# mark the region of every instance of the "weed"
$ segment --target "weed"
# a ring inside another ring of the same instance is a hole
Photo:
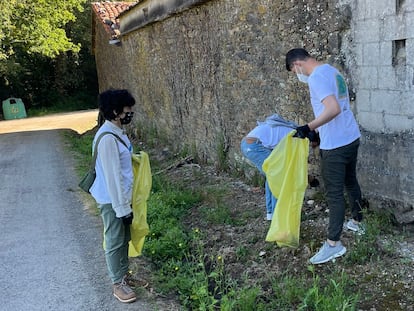
[[[234,296],[234,301],[232,309],[221,309],[224,310],[233,310],[244,311],[257,310],[261,310],[263,305],[257,304],[259,303],[258,299],[262,292],[260,287],[255,286],[251,287],[247,287],[243,288],[243,286],[239,291],[235,290],[230,297]]]
[[[155,178],[156,184],[160,188],[150,196],[148,203],[148,211],[147,215],[148,221],[151,225],[150,229],[150,233],[146,241],[144,252],[147,255],[158,265],[162,265],[164,261],[173,260],[179,260],[183,259],[189,240],[188,234],[183,227],[180,220],[186,212],[191,206],[199,201],[199,197],[191,191],[172,189],[168,183],[161,187],[162,183],[159,178]]]
[[[264,187],[265,181],[265,177],[258,172],[256,172],[252,175],[251,182],[252,186],[257,187]]]
[[[185,158],[189,156],[197,163],[200,161],[200,158],[197,151],[197,147],[195,143],[191,143],[193,144],[185,144],[181,146],[180,146],[175,155],[176,156],[180,158]]]
[[[202,218],[206,221],[213,224],[236,224],[240,220],[237,220],[232,217],[230,208],[223,202],[223,198],[229,190],[224,187],[218,187],[215,185],[204,187],[201,193],[204,203],[209,206],[201,210]]]
[[[346,263],[351,265],[358,264],[363,264],[372,260],[377,260],[380,256],[384,250],[384,247],[380,248],[377,241],[379,235],[387,231],[392,227],[391,220],[385,213],[372,212],[369,214],[365,211],[364,223],[365,229],[365,234],[361,235],[355,235],[355,244],[348,254],[345,258]],[[391,247],[388,251],[392,252]],[[389,248],[392,245],[388,245]]]
[[[236,253],[237,260],[241,261],[245,261],[248,255],[249,255],[249,251],[247,247],[243,245],[237,248]]]
[[[219,301],[226,283],[224,275],[224,259],[220,256],[213,257],[205,254],[201,237],[202,236],[198,229],[194,229],[191,234],[191,243],[189,243],[184,257],[182,261],[168,260],[160,270],[159,281],[163,289],[168,291],[175,290],[178,294],[183,305],[189,309],[206,310],[214,310]]]
[[[202,215],[204,219],[210,223],[215,224],[234,224],[235,221],[232,219],[231,214],[228,207],[225,206],[216,202],[217,203],[213,206],[202,210]]]
[[[356,304],[359,298],[359,295],[354,293],[350,293],[350,287],[351,283],[348,277],[343,271],[338,275],[334,271],[334,275],[328,278],[324,277],[330,281],[326,284],[322,284],[320,277],[316,275],[314,266],[309,266],[309,269],[312,273],[312,287],[307,290],[302,302],[299,306],[298,310],[324,310],[328,311],[333,310],[356,310]]]
[[[229,147],[225,137],[224,133],[220,133],[222,134],[219,134],[218,141],[216,146],[216,150],[217,158],[216,168],[219,172],[228,171],[229,166],[228,155]]]
[[[303,278],[295,278],[288,275],[283,275],[279,277],[272,280],[272,286],[273,292],[275,296],[275,300],[274,304],[275,310],[285,310],[289,309],[293,305],[298,305],[301,301],[301,297],[304,297],[306,293],[306,287],[303,286],[308,282]]]

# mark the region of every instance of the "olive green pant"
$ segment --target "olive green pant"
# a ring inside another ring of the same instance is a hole
[[[105,255],[109,276],[113,283],[117,283],[121,281],[124,276],[128,271],[129,267],[128,256],[129,241],[131,240],[130,227],[129,225],[124,225],[122,219],[117,218],[111,204],[104,204],[102,205],[98,205],[103,222],[104,228],[104,243]]]

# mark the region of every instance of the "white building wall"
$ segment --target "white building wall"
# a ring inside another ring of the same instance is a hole
[[[377,207],[382,207],[392,210],[397,221],[401,223],[414,223],[414,141],[414,0],[340,0],[338,5],[349,6],[352,12],[350,31],[344,34],[341,48],[345,61],[352,94],[356,94],[353,107],[362,132],[358,164],[358,178],[364,195]]]
[[[380,133],[394,133],[414,129],[414,0],[355,0],[352,5],[354,9],[352,33],[356,68],[353,79],[356,96],[355,104],[357,116],[361,126],[370,131]],[[396,53],[395,48],[396,42],[403,45]],[[398,2],[400,6],[397,10]]]

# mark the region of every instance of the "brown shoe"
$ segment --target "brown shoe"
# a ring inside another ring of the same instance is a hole
[[[132,288],[140,287],[144,288],[148,287],[149,283],[146,280],[142,279],[138,279],[134,278],[130,272],[129,272],[124,275],[123,280],[126,284]]]
[[[123,282],[113,284],[113,295],[120,301],[124,303],[128,303],[133,302],[136,300],[136,295],[134,291],[128,286],[124,280],[121,281]]]

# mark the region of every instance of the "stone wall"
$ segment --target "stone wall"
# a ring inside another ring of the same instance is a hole
[[[138,101],[135,109],[137,113],[136,121],[137,131],[141,127],[154,127],[178,150],[183,148],[195,151],[202,160],[213,162],[221,161],[225,154],[231,168],[240,168],[239,140],[255,125],[255,121],[275,112],[300,124],[312,120],[313,116],[309,102],[307,87],[297,81],[297,77],[285,70],[284,54],[293,47],[304,47],[318,59],[332,64],[342,70],[349,84],[353,99],[357,90],[351,66],[356,62],[353,50],[352,10],[356,10],[353,1],[277,1],[213,0],[169,16],[163,20],[150,23],[146,26],[127,33],[121,37],[122,46],[110,46],[106,36],[97,25],[96,38],[96,53],[100,90],[110,87],[120,87],[129,89]],[[377,144],[371,144],[365,139],[366,146],[361,146],[363,165],[373,166],[364,170],[361,185],[371,196],[382,196],[384,184],[374,184],[373,175],[386,172],[388,163],[378,157],[371,156],[373,148],[384,147],[386,138],[379,134]],[[134,14],[138,15],[146,5],[157,1],[143,1],[120,17],[122,29],[123,18],[130,20]],[[398,188],[395,194],[390,193],[388,198],[412,202],[412,192],[403,197]],[[311,165],[311,173],[317,173],[317,167]],[[408,191],[414,187],[412,182],[404,191]],[[411,161],[408,170],[413,171],[414,165]],[[367,131],[365,138],[373,136]]]
[[[140,122],[154,122],[171,139],[180,144],[194,145],[204,159],[217,160],[216,148],[217,143],[224,140],[224,146],[231,157],[239,151],[239,141],[247,131],[254,127],[257,119],[262,119],[267,115],[277,112],[289,119],[302,123],[312,118],[306,86],[299,84],[295,76],[285,70],[284,55],[291,47],[304,46],[319,57],[341,67],[340,42],[341,33],[349,28],[349,11],[336,9],[336,0],[322,4],[318,1],[309,1],[305,4],[290,2],[268,1],[208,1],[204,5],[195,7],[157,23],[151,24],[122,37],[122,47],[97,46],[98,70],[101,90],[111,86],[120,86],[129,88],[137,98]],[[127,14],[135,14],[133,9]]]

